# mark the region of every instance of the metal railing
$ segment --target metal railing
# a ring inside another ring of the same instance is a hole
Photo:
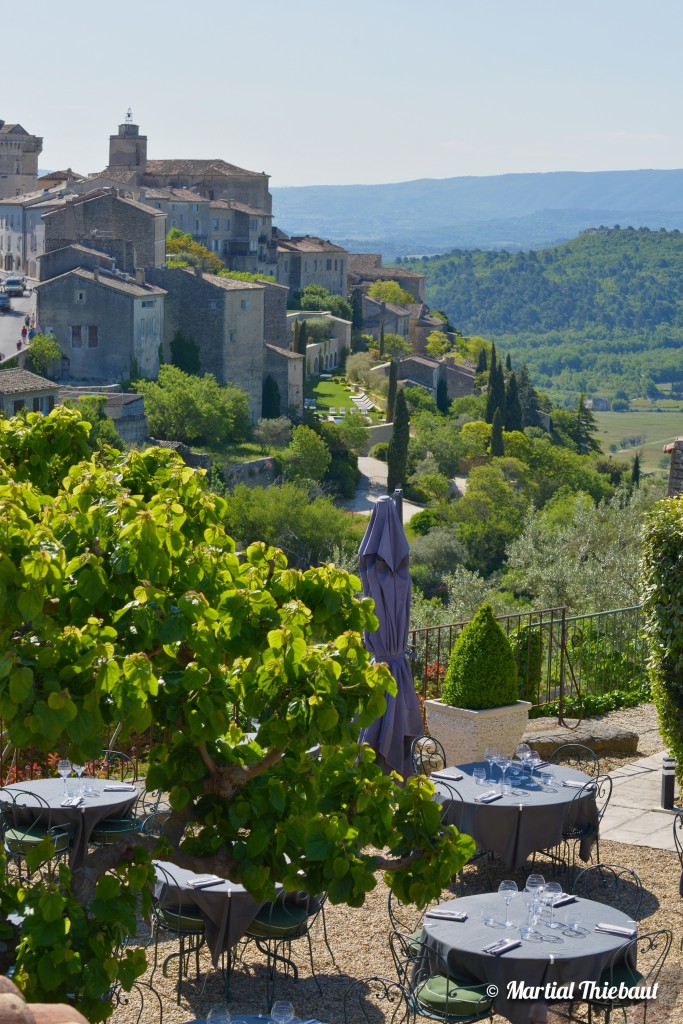
[[[645,642],[642,630],[642,609],[638,606],[628,608],[568,617],[566,606],[511,614],[497,617],[511,644],[517,662],[519,698],[540,705],[569,696],[601,695],[614,690],[634,690],[647,679]],[[444,625],[414,629],[409,632],[409,646],[414,655],[414,676],[416,688],[424,699],[440,697],[452,647],[467,621]]]

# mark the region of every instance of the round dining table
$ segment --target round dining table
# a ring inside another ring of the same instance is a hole
[[[241,884],[224,879],[202,888],[200,879],[206,879],[207,875],[199,875],[170,862],[154,861],[157,880],[156,896],[169,905],[196,906],[204,920],[206,941],[211,953],[213,965],[217,966],[221,953],[230,951],[247,930],[265,902],[255,900]]]
[[[625,914],[607,905],[582,898],[576,898],[554,911],[555,919],[561,923],[561,928],[549,929],[547,917],[542,917],[534,927],[535,940],[521,939],[519,928],[526,919],[529,894],[521,892],[512,899],[509,916],[515,927],[507,928],[502,924],[491,927],[483,920],[505,921],[505,903],[500,893],[485,893],[452,900],[430,909],[444,917],[425,915],[421,941],[437,953],[454,977],[468,976],[480,983],[487,983],[496,1011],[514,1024],[527,1024],[530,1005],[537,999],[553,1001],[553,991],[573,984],[574,1001],[581,1003],[585,990],[580,983],[597,982],[617,952],[625,947],[636,936],[618,935],[594,930],[599,923],[628,929],[637,927]],[[485,947],[504,937],[519,941],[519,945],[499,955],[483,951]],[[511,983],[520,982],[544,990],[533,999],[519,998]],[[573,932],[565,925],[568,914],[581,914],[581,932]],[[466,913],[466,919],[458,921],[444,919],[448,911]]]
[[[45,803],[49,809],[49,826],[66,824],[70,826],[73,836],[69,852],[69,865],[72,870],[80,866],[87,855],[90,838],[97,825],[105,819],[118,819],[130,817],[140,792],[141,787],[112,780],[93,778],[84,778],[83,783],[92,789],[92,794],[83,796],[78,805],[63,806],[65,795],[65,787],[62,778],[47,778],[15,783],[0,789],[0,806],[5,814],[12,819],[12,825],[28,825],[41,816]],[[81,785],[72,779],[67,782],[67,792],[79,791]],[[17,800],[13,800],[13,795],[21,794]]]
[[[548,765],[547,770],[553,773],[554,783],[546,789],[538,780],[538,772],[532,773],[519,765],[520,773],[515,779],[510,794],[498,797],[491,803],[481,802],[482,797],[498,788],[489,781],[483,786],[477,784],[472,773],[475,768],[486,768],[486,764],[470,763],[434,772],[430,777],[437,790],[437,797],[446,809],[446,822],[457,826],[460,831],[473,837],[480,849],[494,853],[511,869],[519,869],[533,852],[555,848],[561,844],[564,829],[597,826],[598,814],[594,793],[590,790],[582,792],[581,787],[593,781],[590,776],[567,766]],[[589,836],[580,844],[580,855],[583,860],[589,860],[594,837]],[[462,806],[458,799],[451,800],[450,786],[462,796]],[[500,779],[500,769],[495,769],[495,783]]]

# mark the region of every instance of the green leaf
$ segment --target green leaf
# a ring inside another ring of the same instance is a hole
[[[9,691],[12,701],[17,704],[20,704],[30,696],[33,688],[33,674],[29,668],[25,667],[11,672],[9,680]]]

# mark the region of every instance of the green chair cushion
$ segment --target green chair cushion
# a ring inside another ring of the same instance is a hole
[[[477,987],[468,987],[442,975],[434,975],[418,985],[415,992],[415,996],[421,1005],[441,1016],[456,1017],[471,1017],[475,1019],[486,1016],[492,1007],[492,1000],[485,995],[485,991]]]
[[[294,937],[305,932],[309,914],[306,907],[294,905],[284,905],[279,903],[265,905],[259,912],[246,931],[249,936],[263,938]]]
[[[11,827],[5,831],[5,849],[8,854],[23,855],[38,846],[49,834],[48,830],[38,827]],[[69,848],[71,836],[67,833],[59,833],[52,836],[55,847],[55,854],[60,854]]]
[[[199,932],[204,930],[204,921],[196,908],[191,906],[171,908],[156,906],[156,917],[161,927],[178,932]]]
[[[130,818],[128,819],[105,819],[98,823],[98,824],[91,834],[90,838],[90,842],[96,845],[107,845],[115,843],[120,839],[123,833],[140,831],[143,823],[141,819]]]
[[[422,955],[422,932],[420,930],[412,933],[408,938],[408,951],[410,957],[415,959]]]
[[[615,986],[618,988],[622,983],[627,987],[640,986],[647,983],[645,977],[635,968],[630,968],[625,964],[616,964],[611,971],[607,969],[603,971],[598,984],[601,986]],[[604,1000],[591,1000],[597,1004],[606,1005],[622,1005],[627,1004],[631,1001],[626,999]]]

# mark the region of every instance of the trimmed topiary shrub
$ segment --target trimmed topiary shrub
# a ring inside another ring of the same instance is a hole
[[[649,652],[648,662],[652,698],[657,710],[661,734],[671,755],[676,758],[676,773],[679,785],[683,785],[683,558],[683,503],[680,498],[670,498],[659,502],[645,519],[642,572],[643,602],[645,617],[645,629]]]
[[[369,456],[385,462],[387,461],[388,442],[379,442],[370,449],[368,454]]]
[[[517,689],[517,675],[515,658],[504,631],[494,617],[491,604],[484,604],[464,628],[453,646],[441,696],[445,704],[475,710],[499,707],[516,703],[518,698]]]

